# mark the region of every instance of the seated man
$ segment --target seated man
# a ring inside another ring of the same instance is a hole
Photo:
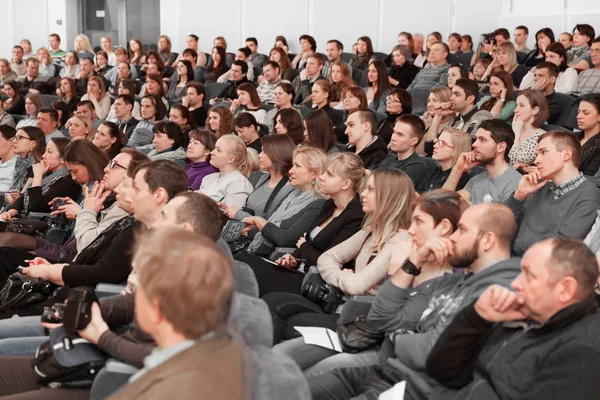
[[[46,138],[46,143],[48,143],[51,139],[56,137],[61,139],[64,135],[58,128],[58,112],[52,108],[46,107],[42,107],[38,112],[36,120],[36,126],[42,130]]]
[[[186,95],[182,99],[182,105],[187,107],[194,122],[197,127],[204,127],[207,119],[207,111],[204,106],[205,90],[204,85],[199,82],[188,82],[186,85]]]
[[[411,179],[415,187],[417,187],[429,169],[436,165],[435,161],[418,155],[415,149],[424,137],[425,131],[425,125],[420,117],[410,114],[406,114],[397,118],[390,143],[388,148],[397,155],[388,155],[379,165],[376,169],[398,169],[406,173]]]
[[[296,95],[293,101],[296,104],[302,104],[311,101],[312,88],[314,83],[315,82],[320,79],[324,79],[321,73],[325,62],[325,56],[320,53],[312,53],[307,57],[305,66],[306,74],[306,78],[302,79],[300,75],[294,79],[293,83]]]
[[[237,60],[246,62],[248,66],[247,77],[249,81],[254,81],[254,64],[248,61],[251,54],[251,50],[247,47],[242,48],[238,49],[234,56],[234,60]],[[221,75],[217,80],[217,82],[226,82],[230,80],[231,74],[231,70],[228,71]]]
[[[228,85],[220,95],[219,97],[226,100],[231,101],[237,98],[237,89],[241,84],[249,82],[248,77],[247,79],[248,66],[246,62],[238,60],[233,62],[233,63],[230,69],[231,75]],[[210,100],[214,105],[214,98]]]
[[[26,66],[24,60],[23,62],[23,57],[24,53],[23,48],[19,45],[15,45],[12,49],[12,61],[10,67],[15,74],[19,77],[26,74]]]
[[[392,324],[399,329],[388,333],[386,342],[379,352],[380,364],[368,367],[344,368],[308,378],[314,400],[359,398],[364,399],[376,399],[378,395],[400,381],[408,381],[404,399],[427,399],[437,382],[425,374],[425,362],[438,337],[459,310],[473,302],[492,284],[508,287],[520,271],[518,260],[510,259],[510,245],[516,230],[515,222],[508,207],[498,204],[483,204],[468,208],[461,216],[456,230],[449,237],[433,238],[411,253],[379,291],[377,298],[369,315],[369,323],[382,332]],[[469,274],[459,275],[448,274],[418,288],[411,288],[419,269],[435,251],[435,261],[441,263],[448,262],[452,267],[471,270]]]
[[[535,67],[534,74],[534,82],[531,89],[540,90],[546,98],[548,105],[548,116],[546,120],[547,124],[556,124],[562,113],[564,105],[561,97],[556,95],[555,88],[559,73],[558,67],[554,64],[550,62],[541,62]]]
[[[82,57],[79,62],[80,70],[79,74],[76,78],[76,88],[77,96],[81,97],[87,93],[87,85],[89,78],[97,75],[94,69],[94,62],[92,58],[86,57]],[[102,77],[106,88],[110,87],[112,81],[107,80],[106,76]],[[111,71],[115,71],[115,76],[117,68],[112,68]]]
[[[4,100],[1,96],[0,99],[0,125],[6,125],[12,127],[10,128],[15,128],[16,126],[13,116],[7,113],[6,112],[3,106],[4,106]]]
[[[474,137],[478,127],[481,122],[486,120],[493,119],[493,115],[489,111],[483,110],[480,111],[476,105],[476,100],[479,90],[478,84],[474,80],[466,79],[458,79],[452,89],[452,94],[449,102],[439,105],[444,109],[448,110],[456,115],[454,119],[450,122],[448,126],[462,130],[470,134]]]
[[[447,85],[448,65],[447,60],[449,53],[449,48],[445,43],[437,42],[431,46],[427,60],[428,62],[424,68],[419,71],[412,83],[408,86],[407,91],[413,96],[413,112],[419,115],[424,113],[426,109],[427,97],[430,91],[435,88]]]
[[[77,103],[77,107],[75,113],[76,116],[81,116],[86,118],[91,121],[95,132],[100,125],[105,121],[98,119],[95,108],[94,104],[89,100],[85,100]]]
[[[15,80],[17,77],[16,73],[10,68],[10,64],[8,60],[3,58],[0,58],[0,85],[4,86],[5,83]]]
[[[24,96],[28,93],[49,93],[48,86],[46,83],[50,77],[46,76],[39,76],[39,62],[36,58],[32,57],[27,59],[26,64],[26,72],[24,75],[17,77],[17,82],[21,82],[21,92]]]
[[[494,285],[487,289],[478,300],[461,310],[442,334],[430,353],[427,362],[427,373],[443,385],[436,388],[431,399],[507,399],[511,398],[532,399],[558,398],[589,399],[596,398],[600,392],[600,342],[597,333],[600,329],[600,320],[593,294],[598,274],[598,266],[594,254],[580,241],[563,238],[551,238],[535,244],[525,254],[521,262],[522,272],[512,283],[512,290]]]
[[[113,106],[115,114],[115,119],[109,122],[114,122],[118,126],[120,131],[122,132],[129,138],[139,121],[132,116],[135,101],[133,97],[129,95],[118,95],[115,99]]]
[[[279,64],[273,61],[266,61],[263,66],[263,78],[257,88],[257,92],[262,103],[274,103],[275,97],[275,88],[281,83],[280,70]]]
[[[577,89],[581,94],[594,93],[600,93],[600,37],[594,39],[591,45],[591,60],[594,68],[587,69],[580,74],[578,78]]]
[[[131,74],[130,79],[134,81],[137,77],[137,69],[134,65],[129,62],[129,55],[126,49],[120,47],[115,49],[114,53],[115,55],[115,65],[117,66],[123,62],[129,64],[129,69]],[[104,79],[110,83],[110,85],[106,85],[106,87],[112,86],[115,87],[118,79],[118,68],[114,67],[104,75]]]
[[[264,64],[267,60],[267,57],[259,53],[258,52],[258,43],[256,37],[248,37],[246,40],[246,47],[252,52],[248,57],[249,66],[251,64],[257,67],[262,68]],[[249,79],[253,79],[250,76]]]
[[[508,154],[514,142],[515,137],[511,127],[501,120],[494,119],[481,122],[476,134],[476,140],[473,144],[473,151],[462,154],[454,166],[443,187],[444,189],[455,190],[462,176],[466,172],[479,165],[483,165],[486,171],[471,178],[465,187],[457,192],[465,199],[473,204],[496,202],[502,203],[509,198],[517,187],[521,178],[520,174],[507,163]]]
[[[575,136],[568,132],[558,131],[551,131],[539,137],[535,171],[522,177],[516,190],[506,203],[514,212],[520,226],[518,234],[513,246],[513,252],[520,256],[533,244],[547,237],[566,237],[576,239],[584,239],[592,226],[600,205],[600,190],[578,170],[581,156],[581,145]]]
[[[346,129],[345,133],[348,137],[348,145],[345,151],[354,152],[362,159],[365,169],[376,169],[379,164],[386,156],[387,152],[387,148],[384,142],[379,138],[375,134],[377,126],[377,121],[373,111],[366,109],[361,109],[351,112],[346,121]]]

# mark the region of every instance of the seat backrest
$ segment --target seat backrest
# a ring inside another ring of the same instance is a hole
[[[58,97],[54,95],[42,94],[40,96],[44,107],[51,107],[52,102],[59,99],[58,98]]]
[[[208,105],[210,99],[216,98],[227,88],[228,84],[229,83],[213,83],[205,85],[205,92],[204,101],[205,105]]]
[[[358,85],[362,78],[363,70],[361,69],[356,68],[352,68],[352,80]]]
[[[251,297],[259,297],[259,288],[257,280],[253,270],[245,263],[240,261],[234,260],[233,263],[233,274],[236,290],[237,291]]]
[[[269,348],[273,346],[273,337],[272,318],[268,306],[263,300],[237,292],[235,292],[233,296],[230,312],[228,319],[228,328],[233,331],[240,333],[245,342],[248,346],[256,346],[260,345]]]
[[[388,55],[384,53],[380,52],[374,52],[372,56],[373,59],[381,61],[385,61]]]
[[[340,57],[343,62],[348,63],[350,62],[354,54],[350,53],[343,52]]]

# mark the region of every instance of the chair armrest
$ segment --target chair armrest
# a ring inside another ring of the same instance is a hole
[[[91,400],[103,400],[109,397],[126,385],[130,377],[138,371],[137,368],[113,359],[109,359],[104,367],[95,378],[91,388],[90,397]]]
[[[95,289],[95,293],[98,299],[111,296],[118,295],[125,290],[126,286],[125,285],[107,284],[102,283],[97,285]]]

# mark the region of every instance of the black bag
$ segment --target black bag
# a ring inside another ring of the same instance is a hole
[[[12,311],[16,312],[20,310],[29,308],[46,300],[51,296],[57,287],[54,283],[38,278],[31,278],[17,271],[10,276],[0,291],[0,311]]]
[[[367,319],[368,314],[372,303],[353,300],[346,302],[342,310],[341,315],[337,322],[337,331],[340,343],[345,353],[357,353],[371,349],[382,343],[385,337],[385,334],[370,328]]]
[[[38,348],[32,363],[34,376],[37,383],[54,388],[63,387],[91,387],[95,377],[106,363],[107,355],[99,350],[96,345],[92,344],[75,333],[63,327],[58,327],[51,332],[49,340]]]

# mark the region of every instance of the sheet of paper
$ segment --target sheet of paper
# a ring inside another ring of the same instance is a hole
[[[337,333],[333,331],[326,328],[318,327],[303,327],[295,326],[294,328],[301,333],[303,337],[306,344],[311,344],[330,349],[339,352],[343,352]]]
[[[274,265],[278,266],[279,265],[275,262],[267,258],[263,257],[261,257],[263,260]]]
[[[378,400],[404,400],[404,396],[406,387],[406,381],[401,381],[395,385],[395,386],[379,395]]]

